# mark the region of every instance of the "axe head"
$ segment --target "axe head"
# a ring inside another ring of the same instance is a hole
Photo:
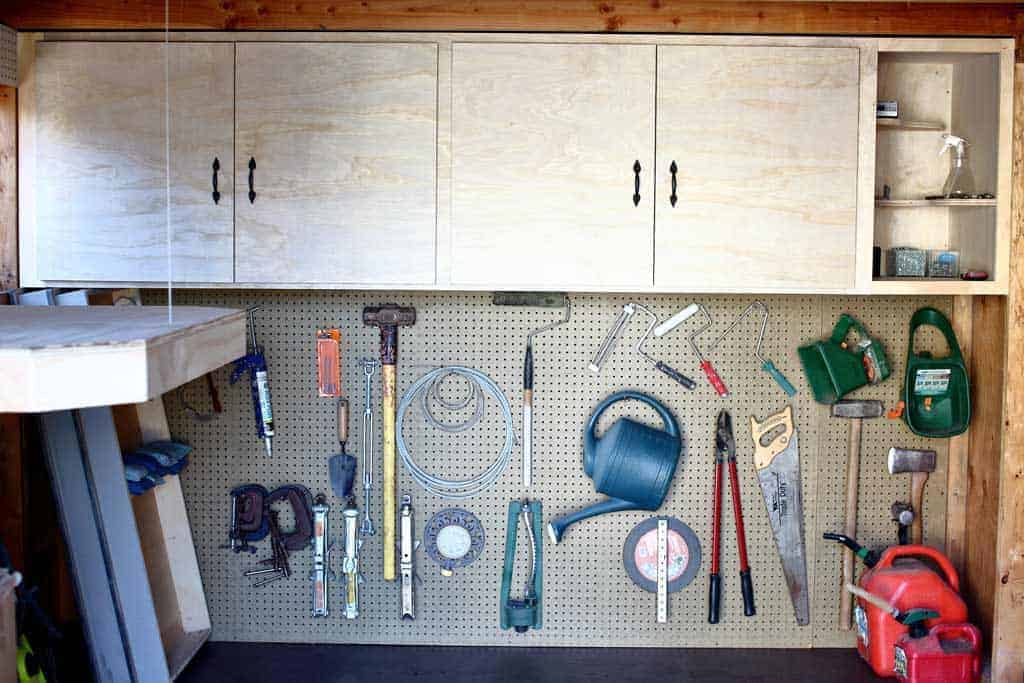
[[[875,400],[841,400],[831,406],[831,413],[833,417],[853,419],[860,419],[879,418],[883,413],[883,405],[881,401]]]
[[[402,326],[413,325],[416,321],[416,311],[414,307],[401,307],[396,304],[386,304],[381,306],[371,307],[364,307],[362,314],[363,324],[377,326]]]
[[[890,474],[921,472],[932,473],[936,468],[936,452],[932,450],[921,450],[898,448],[894,447],[889,449],[888,460],[888,470]]]

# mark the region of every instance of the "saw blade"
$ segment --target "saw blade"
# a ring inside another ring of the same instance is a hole
[[[751,417],[752,432],[755,442],[755,464],[761,489],[793,606],[797,623],[802,626],[810,623],[803,515],[802,493],[797,432],[792,424],[791,408],[787,407],[785,411],[759,424]],[[760,438],[781,426],[786,430],[766,446],[760,442]]]

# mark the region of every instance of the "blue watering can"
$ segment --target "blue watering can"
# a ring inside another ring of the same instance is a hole
[[[667,408],[651,396],[635,391],[626,390],[614,393],[600,403],[589,420],[585,434],[583,463],[585,474],[593,480],[597,491],[608,496],[606,499],[552,521],[547,528],[550,539],[557,544],[569,525],[597,515],[628,510],[657,510],[663,502],[673,478],[683,445],[679,427],[675,418]],[[657,429],[627,417],[620,418],[599,438],[595,433],[597,423],[604,412],[615,403],[631,399],[645,403],[657,412],[663,422],[663,429]]]

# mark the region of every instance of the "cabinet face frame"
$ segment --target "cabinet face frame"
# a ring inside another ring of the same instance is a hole
[[[451,140],[450,121],[451,43],[458,42],[533,42],[672,45],[728,45],[854,47],[861,50],[862,129],[859,149],[861,178],[858,184],[858,225],[856,255],[856,285],[853,290],[825,287],[798,292],[873,294],[871,279],[871,253],[874,225],[873,187],[874,167],[874,102],[877,90],[876,80],[877,54],[880,44],[887,50],[921,50],[926,43],[941,51],[1007,52],[1012,66],[1013,39],[899,39],[844,37],[736,36],[573,34],[428,33],[262,32],[178,32],[171,33],[171,41],[193,42],[256,41],[289,42],[436,42],[438,46],[438,98],[436,283],[428,285],[410,285],[404,289],[490,291],[500,283],[483,286],[453,286],[451,278],[451,196]],[[28,209],[34,192],[34,140],[26,129],[34,114],[33,56],[35,43],[41,40],[140,41],[162,41],[163,35],[146,32],[88,32],[19,33],[19,122],[20,126],[19,183],[20,256],[23,286],[71,286],[83,283],[40,281],[35,263],[34,217]],[[1005,279],[1002,274],[998,283],[924,282],[929,289],[880,293],[983,293],[1005,292]],[[1012,98],[1012,68],[1001,73],[1001,99],[1009,102]],[[338,288],[337,284],[293,283],[272,285],[276,288]],[[998,210],[1008,218],[1009,174],[999,180],[1008,187],[999,194],[1008,205]],[[236,283],[193,283],[185,287],[238,288]],[[1001,109],[1000,121],[1008,127],[999,138],[1010,140],[1008,109],[1005,120]],[[395,285],[360,285],[358,289],[393,289]],[[104,282],[101,286],[138,286],[136,282]],[[651,288],[634,288],[638,292],[677,291],[671,288]],[[591,291],[622,291],[622,288],[587,288]],[[787,290],[757,290],[782,293]]]

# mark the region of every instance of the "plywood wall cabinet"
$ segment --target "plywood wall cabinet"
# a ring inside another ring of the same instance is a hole
[[[874,242],[883,252],[883,273],[871,283],[870,293],[885,294],[943,293],[952,294],[1006,294],[1008,286],[1012,117],[1013,41],[1007,40],[879,39],[878,100],[898,100],[902,120],[931,123],[930,128],[877,126],[875,197],[882,197],[885,185],[891,189],[891,200],[877,200]],[[885,253],[891,246],[958,251],[961,270],[987,271],[988,280],[968,282],[886,277]],[[943,131],[968,139],[967,166],[973,180],[967,191],[992,194],[992,199],[931,201],[925,198],[939,194],[950,168],[949,154],[937,156]]]
[[[42,42],[36,48],[35,131],[36,141],[35,224],[38,276],[46,280],[91,281],[129,281],[232,282],[232,193],[232,45],[223,43],[175,44],[169,48],[170,97],[173,104],[170,119],[170,238],[168,234],[165,133],[164,45],[155,43]],[[219,202],[213,201],[213,164],[218,161]]]
[[[429,285],[435,282],[437,47],[434,43],[243,43],[236,46],[236,283],[327,283],[337,285]],[[250,163],[253,193],[250,201]]]
[[[1005,231],[1008,197],[1009,96],[1005,69],[1013,41],[994,39],[878,39],[829,37],[544,35],[446,34],[321,34],[178,33],[175,50],[196,56],[198,48],[233,51],[234,79],[234,157],[221,182],[233,186],[234,217],[211,244],[230,243],[199,252],[201,219],[176,232],[175,277],[183,286],[475,290],[522,288],[586,291],[972,294],[1005,292]],[[875,242],[873,182],[877,53],[885,51],[964,55],[959,71],[983,71],[981,120],[998,116],[998,134],[983,155],[999,189],[994,207],[948,209],[996,216],[991,233],[972,240],[967,222],[943,224],[971,261],[992,265],[994,281],[896,281],[871,279],[871,246]],[[65,244],[72,222],[51,220],[54,209],[74,218],[78,210],[60,202],[51,169],[66,166],[50,163],[54,147],[69,147],[56,123],[72,120],[49,105],[52,53],[87,49],[106,56],[121,50],[162,50],[151,33],[21,35],[23,137],[20,253],[23,284],[128,286],[162,281],[160,216],[92,216],[84,224],[102,240]],[[93,206],[107,202],[123,213],[135,195],[102,173],[80,173],[99,186]],[[762,102],[810,86],[814,95],[783,111]],[[151,86],[136,98],[121,96],[121,109],[163,99]],[[190,276],[188,264],[218,267],[216,276]],[[670,205],[672,160],[677,162],[677,205]],[[62,67],[89,80],[88,66]],[[101,150],[95,160],[101,170],[113,168]],[[164,207],[157,188],[148,209]],[[153,151],[136,152],[144,169]],[[248,161],[255,162],[251,202]],[[121,92],[99,79],[99,91]],[[131,256],[116,258],[127,243]],[[143,229],[125,230],[135,220]]]

